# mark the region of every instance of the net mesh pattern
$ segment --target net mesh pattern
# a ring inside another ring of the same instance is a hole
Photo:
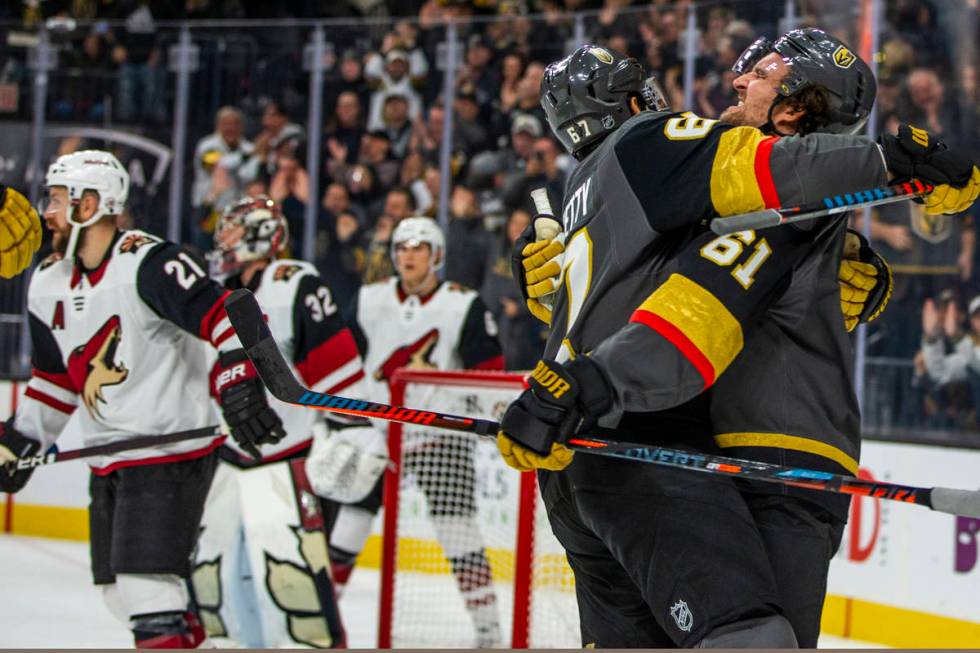
[[[516,599],[520,611],[528,616],[528,645],[538,648],[580,646],[573,578],[561,546],[552,534],[541,498],[536,491],[532,505],[521,505],[521,475],[503,464],[492,438],[407,426],[402,429],[402,463],[399,469],[398,540],[392,615],[392,645],[398,647],[510,647],[513,642],[517,532],[521,511],[533,510],[533,554],[530,559],[530,601]],[[449,379],[431,378],[406,383],[403,405],[468,416],[499,420],[508,403],[520,392],[520,378],[513,374],[511,387],[459,384],[458,374]]]

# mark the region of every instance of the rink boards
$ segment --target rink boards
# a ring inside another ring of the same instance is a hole
[[[920,507],[862,497],[852,504],[850,524],[832,566],[822,628],[827,634],[901,647],[980,647],[980,520],[935,513]],[[31,482],[0,515],[4,532],[81,540],[87,539],[87,470],[83,463],[71,462],[37,470]],[[980,489],[980,451],[867,441],[862,448],[862,474],[881,480],[924,486],[940,485],[968,489]],[[5,419],[20,399],[13,383],[0,381],[0,418]],[[373,535],[360,562],[368,567],[378,565],[379,537]],[[57,445],[64,450],[82,446],[69,432]]]

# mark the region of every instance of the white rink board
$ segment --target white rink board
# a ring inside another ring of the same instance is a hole
[[[26,504],[71,507],[87,507],[89,503],[88,492],[89,469],[84,461],[71,461],[37,469],[26,487],[16,495],[16,502]],[[24,400],[23,393],[27,383],[15,383],[8,381],[0,381],[0,420],[6,420],[10,415],[14,400],[13,393],[16,386],[18,403]],[[80,435],[73,427],[70,419],[64,434],[56,443],[59,450],[77,449],[83,446]]]
[[[850,522],[841,547],[831,567],[828,593],[906,609],[980,623],[980,560],[978,556],[979,520],[935,512],[923,507],[863,497],[852,502]],[[975,490],[980,488],[980,451],[865,441],[863,445],[861,467],[878,480],[923,487],[940,486]]]

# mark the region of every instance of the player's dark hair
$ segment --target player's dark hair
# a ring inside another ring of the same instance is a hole
[[[791,108],[804,112],[797,125],[797,134],[801,136],[816,132],[829,123],[831,119],[832,106],[825,90],[820,87],[809,87],[784,100]]]

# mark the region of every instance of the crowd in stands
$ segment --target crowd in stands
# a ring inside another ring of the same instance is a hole
[[[190,0],[180,3],[157,0],[47,0],[0,12],[10,31],[57,15],[81,21],[62,49],[60,67],[84,69],[85,83],[51,87],[50,119],[82,122],[103,121],[109,104],[116,123],[169,135],[173,89],[165,63],[176,30],[157,29],[154,24],[175,19],[351,17],[351,22],[327,27],[322,138],[315,144],[307,139],[307,77],[302,65],[309,27],[198,29],[202,66],[192,87],[191,168],[185,237],[202,250],[208,249],[216,215],[239,195],[265,193],[281,203],[291,225],[293,255],[302,251],[303,217],[310,202],[318,205],[314,262],[340,292],[352,294],[359,285],[392,274],[388,245],[394,225],[408,215],[437,215],[441,184],[449,184],[446,278],[478,288],[499,320],[509,368],[527,368],[536,360],[545,331],[525,309],[509,277],[509,247],[530,219],[529,190],[544,185],[556,207],[574,162],[553,139],[537,99],[545,64],[562,57],[580,37],[631,54],[659,78],[675,108],[684,106],[685,27],[691,2],[608,0],[394,0],[354,4],[320,1]],[[968,217],[926,216],[917,205],[902,202],[872,215],[871,238],[894,266],[895,291],[889,311],[871,328],[870,355],[911,362],[893,384],[878,385],[901,414],[890,417],[908,425],[975,426],[980,372],[980,327],[973,314],[980,305],[974,225]],[[980,154],[980,95],[976,84],[978,4],[919,0],[887,0],[880,34],[878,128],[893,129],[899,121],[913,123]],[[711,118],[736,101],[731,64],[758,35],[774,37],[783,26],[784,1],[728,1],[697,5],[697,41],[691,110]],[[859,4],[849,0],[801,0],[796,3],[798,26],[820,26],[860,48],[867,35]],[[451,98],[443,95],[447,64],[444,19],[457,22],[461,48]],[[439,173],[444,120],[449,101],[454,108],[449,179]],[[15,79],[21,55],[0,49],[0,82]],[[247,59],[221,49],[245,34],[256,43]],[[319,170],[306,170],[307,152],[318,147]],[[355,20],[366,5],[372,5],[371,20]]]

